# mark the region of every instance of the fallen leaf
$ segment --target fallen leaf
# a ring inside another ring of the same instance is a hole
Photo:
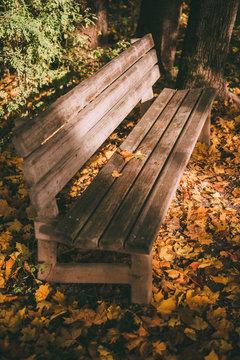
[[[50,291],[49,286],[50,285],[46,284],[44,285],[40,285],[40,287],[36,290],[35,294],[35,298],[37,302],[40,302],[45,300],[49,294]]]
[[[197,340],[197,334],[195,330],[190,328],[185,328],[184,331],[185,335],[192,340],[195,341]]]
[[[134,156],[134,154],[128,151],[119,151],[120,154],[125,158],[125,162],[129,162]]]
[[[2,216],[6,219],[7,218],[11,215],[14,210],[14,209],[9,206],[6,200],[2,199],[0,199],[0,216]]]
[[[155,354],[162,355],[165,350],[166,352],[167,347],[165,343],[160,341],[155,341],[157,342],[153,342],[153,350]]]
[[[176,308],[176,300],[173,298],[168,298],[170,299],[162,300],[161,302],[157,307],[157,311],[163,315],[170,315]]]
[[[219,358],[217,354],[216,354],[214,350],[212,350],[208,355],[203,358],[206,360],[219,360]]]
[[[10,231],[14,231],[18,232],[22,229],[23,225],[21,224],[19,220],[15,219],[13,220],[15,221],[7,223],[8,229]]]
[[[112,177],[117,178],[123,175],[121,174],[123,173],[120,173],[116,170],[114,170],[112,174]]]
[[[168,270],[166,270],[166,271],[168,275],[171,279],[175,279],[179,277],[180,276],[180,272],[176,270],[172,269]]]

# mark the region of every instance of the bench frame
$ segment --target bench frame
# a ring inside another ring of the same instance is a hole
[[[23,123],[16,123],[17,130],[14,139],[15,147],[24,158],[23,169],[25,178],[30,187],[30,195],[31,201],[37,212],[37,216],[34,222],[35,228],[35,234],[38,244],[38,258],[41,268],[38,275],[39,279],[53,282],[70,283],[108,283],[129,284],[131,288],[131,302],[149,305],[152,295],[152,246],[156,233],[164,217],[197,139],[210,145],[210,110],[215,94],[215,89],[189,91],[186,96],[193,97],[202,92],[194,107],[190,109],[188,117],[196,117],[200,121],[200,125],[195,121],[196,132],[195,137],[181,162],[181,166],[173,183],[171,191],[159,212],[159,219],[154,226],[154,236],[145,249],[141,246],[137,249],[119,247],[115,249],[113,244],[109,247],[100,247],[99,250],[110,250],[127,253],[131,256],[131,264],[101,263],[67,264],[58,264],[57,259],[57,244],[62,242],[68,245],[72,242],[65,238],[66,234],[60,234],[55,230],[59,212],[55,196],[60,190],[106,139],[140,100],[142,104],[143,122],[157,112],[157,100],[150,106],[153,96],[152,86],[160,76],[152,38],[150,34],[136,42],[128,49],[94,75],[79,85],[55,103],[46,111],[31,122]],[[166,88],[160,97],[172,96],[178,92]],[[120,146],[120,150],[126,150],[128,144],[131,140],[131,136]],[[170,156],[169,162],[178,161],[178,154]],[[96,116],[98,118],[95,124],[91,123]],[[204,99],[204,107],[201,103],[201,95]],[[107,130],[103,129],[102,123],[107,125]],[[86,250],[88,246],[76,246]],[[96,88],[99,95],[95,100]],[[90,149],[91,140],[94,146]],[[154,187],[153,194],[158,192]],[[75,165],[74,156],[78,160]],[[114,124],[110,123],[117,118]],[[166,101],[165,108],[168,106]]]

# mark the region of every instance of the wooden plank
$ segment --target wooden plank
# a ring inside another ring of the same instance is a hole
[[[48,277],[48,281],[59,283],[102,283],[111,284],[115,283],[120,284],[130,284],[130,276],[129,278],[130,269],[129,265],[125,264],[98,263],[66,264],[61,264],[57,263],[54,268],[52,272],[51,276]]]
[[[42,178],[40,182],[32,187],[29,192],[32,202],[36,209],[42,209],[51,197],[56,195],[63,187],[106,139],[116,127],[126,116],[139,101],[142,95],[145,84],[145,79],[148,83],[150,81],[154,83],[159,74],[158,69],[155,67],[150,73],[146,74],[139,86],[127,93],[125,97],[108,112],[106,116],[100,120],[79,143],[77,148],[73,148],[71,152],[67,153],[53,169],[46,176]]]
[[[49,202],[49,198],[47,204],[37,213],[37,217],[40,218],[48,218],[48,219],[52,218],[56,218],[59,213],[59,211],[56,199],[55,198],[54,196]]]
[[[85,105],[91,101],[130,67],[140,58],[154,46],[152,36],[148,34],[106,65],[96,73],[77,86],[50,106],[45,112],[33,120],[30,120],[17,130],[13,139],[15,147],[24,158],[42,144],[41,143],[74,117]]]
[[[65,218],[63,219],[57,224],[56,229],[59,234],[70,234],[69,229],[71,229],[71,239],[73,240],[97,206],[101,201],[114,181],[113,177],[109,175],[115,170],[121,172],[125,164],[123,157],[116,153],[115,153],[107,164],[103,168],[88,188],[75,203],[68,212]],[[134,128],[128,137],[122,144],[122,150],[125,149],[130,152],[134,152],[158,117],[162,112],[175,92],[175,90],[168,89],[164,89],[144,116]]]
[[[109,162],[102,168],[100,172],[84,193],[80,197],[73,205],[68,212],[64,218],[60,220],[55,229],[57,236],[63,236],[68,239],[69,245],[73,241],[76,236],[87,220],[91,215],[95,209],[102,200],[107,192],[109,188],[116,179],[111,176],[107,176],[115,170],[120,172],[124,165],[124,160],[122,156],[117,153],[114,153]]]
[[[144,115],[141,120],[134,128],[128,136],[120,146],[120,149],[125,151],[134,152],[140,144],[141,142],[162,112],[168,104],[174,95],[176,91],[172,89],[165,88],[160,94],[157,98],[152,105]]]
[[[211,120],[211,116],[209,112],[209,115],[208,115],[204,125],[199,136],[198,141],[203,143],[207,143],[205,144],[210,145],[210,132]],[[210,108],[209,111],[210,113]]]
[[[152,296],[152,252],[148,255],[143,255],[135,254],[131,255],[131,299],[132,303],[135,303],[147,305],[150,304]]]
[[[115,181],[95,211],[92,217],[91,216],[85,225],[73,245],[75,246],[86,248],[95,248],[98,246],[98,242],[102,234],[107,227],[113,216],[134,182],[139,172],[143,167],[149,156],[167,127],[172,117],[179,107],[187,92],[183,90],[177,93],[171,106],[167,110],[165,109],[155,123],[139,147],[138,150],[145,154],[145,158],[141,160],[137,159],[133,159],[128,163],[125,166],[120,177]],[[106,176],[112,177],[111,172]]]
[[[84,141],[88,131],[96,125],[100,119],[118,103],[126,93],[132,90],[141,83],[140,78],[146,86],[151,86],[153,81],[153,76],[156,81],[159,76],[159,70],[155,67],[153,70],[154,74],[150,76],[149,71],[157,62],[155,50],[152,50],[131,67],[128,71],[102,93],[90,104],[78,114],[75,118],[59,131],[45,143],[24,160],[23,165],[23,169],[26,181],[30,184],[35,184],[43,177],[65,156],[80,146],[81,142]],[[119,118],[114,116],[110,122],[116,125],[113,129],[119,124]],[[80,153],[75,161],[82,163]]]
[[[124,243],[144,204],[161,171],[181,133],[183,128],[193,109],[201,93],[200,89],[194,89],[187,95],[165,132],[160,141],[157,145],[135,182],[133,186],[123,201],[112,219],[110,224],[100,239],[99,247],[106,249],[120,249],[124,247]]]
[[[136,251],[149,254],[152,248],[152,244],[155,239],[160,226],[170,205],[172,198],[174,195],[184,170],[188,162],[204,123],[211,107],[217,90],[209,88],[211,89],[204,89],[199,101],[180,137],[178,142],[175,147],[172,154],[163,171],[160,178],[156,183],[142,211],[125,244],[125,249],[129,251]]]

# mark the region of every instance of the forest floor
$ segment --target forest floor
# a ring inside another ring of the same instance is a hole
[[[14,114],[5,114],[0,123],[1,134],[0,174],[0,305],[0,359],[35,360],[55,359],[102,360],[153,360],[157,359],[172,360],[240,360],[240,186],[239,175],[240,161],[239,144],[240,120],[239,109],[231,102],[220,103],[216,101],[213,106],[211,132],[211,146],[197,144],[154,245],[153,254],[153,295],[151,306],[131,305],[129,286],[107,285],[67,285],[51,284],[37,280],[36,244],[33,227],[34,212],[30,204],[27,187],[24,182],[21,166],[22,161],[15,152],[11,140]],[[73,200],[82,193],[139,119],[137,108],[82,169],[61,193],[58,200],[61,208],[68,207]],[[88,252],[74,252],[60,245],[60,259],[66,261],[91,261],[92,255]],[[240,93],[238,86],[240,75],[234,63],[228,63],[228,79],[236,94]],[[42,91],[38,97],[29,101],[26,107],[34,112],[40,102],[48,101],[48,94]],[[107,261],[120,258],[115,254],[97,252],[93,261]],[[9,80],[6,76],[0,84],[1,89]],[[14,97],[14,80],[11,92]],[[121,261],[128,261],[124,256]]]

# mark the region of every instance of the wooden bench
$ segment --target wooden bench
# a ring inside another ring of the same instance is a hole
[[[54,282],[73,283],[119,283],[130,284],[132,302],[146,304],[150,302],[152,294],[152,246],[190,156],[198,139],[209,143],[210,129],[209,113],[215,94],[215,89],[202,89],[182,90],[164,89],[145,113],[142,118],[87,189],[74,204],[64,217],[60,217],[55,197],[65,185],[93,154],[129,113],[140,101],[144,104],[153,98],[152,86],[160,76],[152,38],[150,34],[139,40],[95,74],[83,82],[57,101],[38,117],[17,127],[14,138],[15,147],[24,159],[23,166],[24,175],[28,184],[31,201],[37,213],[35,221],[35,233],[38,244],[38,259],[41,264],[48,264],[44,271],[39,272],[39,278]],[[75,248],[114,251],[130,254],[132,264],[100,263],[72,263],[61,264],[57,262],[57,243],[62,243]],[[133,153],[140,152],[146,156],[134,157],[126,163],[122,151]],[[116,178],[112,176],[114,169],[123,175]]]

